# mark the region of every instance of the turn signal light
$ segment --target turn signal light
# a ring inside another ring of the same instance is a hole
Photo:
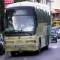
[[[36,43],[36,40],[34,40],[34,43]]]
[[[6,44],[6,42],[3,43]]]

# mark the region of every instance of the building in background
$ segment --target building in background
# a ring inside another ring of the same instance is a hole
[[[60,9],[60,0],[53,0],[55,1],[51,3],[53,9]]]
[[[52,13],[52,26],[60,26],[60,0],[53,0],[55,1],[51,3]]]
[[[4,8],[6,8],[8,4],[14,3],[14,0],[4,0]]]
[[[54,13],[57,12],[55,13],[60,13],[59,9],[60,11],[60,0],[53,0],[55,1],[51,3],[52,12]]]
[[[41,3],[43,4],[46,4],[46,0],[31,0],[29,1]]]

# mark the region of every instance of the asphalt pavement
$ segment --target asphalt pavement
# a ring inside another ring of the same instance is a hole
[[[0,56],[0,60],[60,60],[60,39],[58,39],[57,43],[53,43],[55,42],[49,44],[49,49],[48,50],[42,49],[40,54],[36,54],[31,52],[26,52],[19,54],[18,54],[15,56],[14,57],[10,55],[12,54],[8,53],[3,54],[5,55]]]

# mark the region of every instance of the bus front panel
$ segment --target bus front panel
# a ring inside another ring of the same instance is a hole
[[[5,46],[5,50],[8,51],[17,51],[21,50],[30,51],[35,51],[36,49],[36,34],[35,36],[36,32],[36,24],[35,13],[35,9],[32,7],[25,7],[24,6],[20,7],[8,8],[6,11],[6,17],[5,24],[6,22],[5,29],[5,42],[6,42]]]

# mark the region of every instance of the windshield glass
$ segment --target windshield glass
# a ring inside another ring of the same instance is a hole
[[[26,9],[19,8],[21,9],[8,9],[7,11],[7,15],[6,28],[5,30],[8,31],[16,30],[19,31],[26,31],[24,32],[30,31],[34,31],[35,26],[34,21],[35,17],[34,19],[34,15],[33,10],[28,9],[24,8]]]
[[[34,17],[32,16],[12,16],[12,20],[9,20],[8,24],[8,28],[5,30],[15,30],[22,31],[20,30],[25,31],[33,31],[34,29]]]

